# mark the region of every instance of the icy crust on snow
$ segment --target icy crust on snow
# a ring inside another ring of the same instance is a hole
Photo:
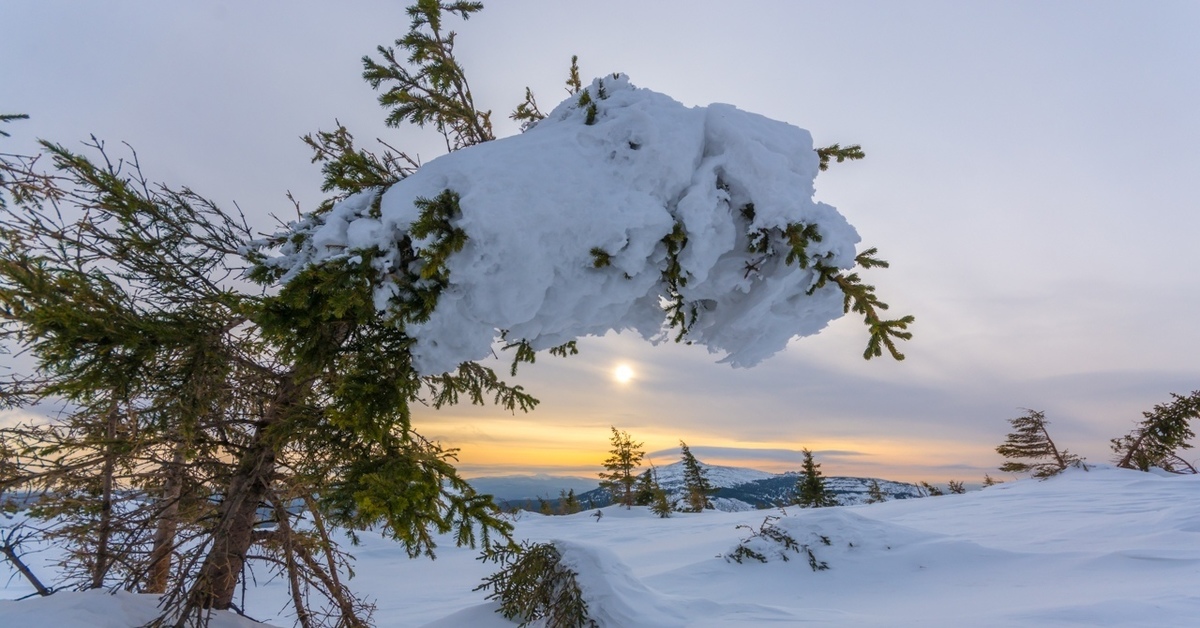
[[[357,260],[356,251],[377,250],[376,305],[386,311],[404,297],[403,288],[388,278],[403,255],[404,238],[420,215],[416,202],[450,190],[458,194],[462,214],[451,222],[468,236],[465,248],[448,259],[449,280],[428,322],[408,324],[416,369],[429,375],[455,369],[460,362],[486,358],[502,329],[510,341],[522,339],[540,351],[580,337],[630,329],[655,343],[668,336],[664,306],[669,289],[662,276],[669,260],[664,238],[680,223],[688,239],[677,259],[688,283],[678,289],[689,309],[694,305],[699,315],[686,337],[735,366],[751,366],[783,349],[792,337],[814,334],[843,313],[841,292],[831,284],[806,296],[817,276],[813,270],[785,264],[786,244],[777,233],[769,255],[748,252],[749,234],[794,223],[815,224],[821,239],[808,245],[807,256],[828,266],[852,268],[858,233],[833,207],[812,200],[819,161],[808,131],[723,104],[689,108],[663,94],[633,86],[623,74],[595,79],[587,91],[595,105],[594,124],[588,124],[589,108],[574,95],[521,135],[469,147],[430,161],[382,194],[377,218],[369,215],[377,191],[349,197],[327,213],[293,227],[308,236],[301,245],[286,244],[273,262],[295,273],[307,265],[338,258]],[[610,255],[610,266],[594,268],[594,248]],[[417,252],[431,243],[414,238],[412,245]],[[741,211],[753,203],[752,221]]]

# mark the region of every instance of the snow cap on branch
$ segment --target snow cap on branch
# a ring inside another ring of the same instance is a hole
[[[808,131],[723,104],[689,108],[662,94],[634,87],[624,75],[608,75],[567,100],[521,135],[474,145],[431,161],[383,192],[371,191],[347,198],[328,212],[292,225],[297,238],[282,246],[271,264],[297,274],[307,266],[337,259],[369,261],[376,269],[376,306],[397,315],[414,341],[412,362],[422,374],[437,374],[488,356],[499,335],[541,350],[613,330],[633,330],[654,342],[675,335],[720,354],[733,366],[751,366],[783,349],[792,337],[815,334],[844,312],[842,291],[832,283],[816,287],[822,268],[852,269],[858,233],[832,206],[812,201],[819,160]],[[429,216],[429,199],[440,199],[452,205],[439,218],[442,229],[413,229]],[[415,295],[433,288],[437,305],[416,318],[410,314]]]

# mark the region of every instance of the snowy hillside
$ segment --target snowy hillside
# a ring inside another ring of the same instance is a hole
[[[793,502],[798,475],[792,472],[777,474],[748,468],[713,465],[700,462],[711,485],[718,489],[712,499],[715,509],[730,512],[753,510]],[[842,505],[860,504],[866,500],[872,478],[840,477],[825,478],[827,488],[835,494]],[[678,462],[655,468],[659,484],[675,499],[683,498],[683,462]],[[880,487],[887,499],[904,499],[922,497],[923,493],[915,485],[878,479]],[[612,503],[611,494],[605,489],[601,488],[579,494],[579,500],[586,508],[607,506]]]
[[[720,490],[718,496],[747,503],[756,508],[790,503],[795,495],[795,487],[800,474],[789,472]],[[871,478],[845,477],[834,476],[825,478],[825,485],[836,497],[840,505],[853,505],[865,503],[868,497],[868,492],[872,481],[878,482],[882,493],[888,499],[911,499],[926,496],[918,486],[912,484]]]
[[[516,522],[517,538],[561,541],[562,552],[579,569],[584,595],[601,626],[629,628],[822,625],[827,626],[1190,626],[1200,617],[1200,477],[1159,475],[1102,467],[1089,472],[1073,470],[1044,482],[1024,480],[965,494],[851,507],[767,512],[678,514],[662,520],[643,509],[607,508],[599,520],[587,512],[558,518],[523,513]],[[390,627],[512,628],[474,588],[494,567],[475,560],[476,552],[443,546],[436,561],[406,559],[400,549],[379,539],[364,537],[352,586],[376,598],[376,625]],[[0,603],[0,625],[69,628],[134,625],[153,612],[153,598],[62,593],[50,599]],[[776,523],[828,564],[829,570],[813,572],[805,560],[734,563],[721,558],[748,535],[739,525],[757,528],[769,514],[783,515]],[[290,626],[292,619],[275,615],[285,602],[286,587],[275,581],[247,594],[248,614],[277,626]],[[29,593],[21,579],[11,579],[4,594],[11,598]]]
[[[775,474],[748,468],[713,465],[697,461],[710,484],[715,487],[731,487],[767,478],[774,477]],[[684,466],[682,462],[678,462],[655,468],[660,486],[668,490],[682,488],[684,481]]]

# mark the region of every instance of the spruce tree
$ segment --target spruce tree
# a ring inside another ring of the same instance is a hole
[[[659,485],[656,477],[654,480],[654,487],[652,490],[652,498],[650,506],[650,511],[662,518],[668,518],[674,510],[669,493]]]
[[[529,410],[537,401],[476,362],[431,378],[416,373],[407,357],[411,338],[377,309],[362,267],[340,261],[309,268],[280,288],[281,270],[264,263],[246,223],[190,190],[153,185],[141,177],[136,158],[112,159],[99,142],[92,143],[97,160],[50,143],[42,145],[53,169],[34,171],[35,157],[5,159],[0,194],[4,212],[0,220],[0,334],[39,361],[37,378],[4,382],[4,403],[66,399],[81,409],[74,424],[47,430],[13,429],[5,433],[55,457],[14,460],[6,454],[2,489],[36,489],[48,497],[39,507],[46,517],[71,512],[84,519],[61,529],[78,551],[81,582],[164,593],[162,625],[204,624],[211,609],[229,608],[247,561],[261,558],[290,584],[300,624],[318,625],[305,600],[335,608],[339,626],[366,625],[365,608],[350,596],[336,573],[346,562],[326,526],[384,529],[413,555],[433,555],[435,532],[451,532],[460,545],[507,536],[510,525],[499,518],[489,496],[477,495],[453,468],[454,455],[411,430],[409,406],[414,400],[435,407],[490,398],[506,408]],[[453,35],[440,28],[442,12],[473,13],[478,4],[422,1],[410,9],[414,31],[400,44],[415,63],[435,58],[438,72],[367,76],[377,85],[400,79],[393,120],[436,125],[453,148],[490,139],[486,113],[475,112],[465,81],[454,78]],[[309,138],[333,201],[357,192],[395,183],[416,164],[399,152],[374,155],[355,147],[349,132],[340,131]],[[461,244],[456,231],[439,223],[444,208],[432,200],[424,227],[444,254]],[[403,96],[425,90],[420,110],[404,110]],[[303,503],[308,527],[292,527],[296,503]],[[262,293],[236,280],[248,265],[250,279],[267,287]],[[277,527],[268,534],[259,529],[265,509]],[[389,54],[375,69],[403,65]],[[406,320],[420,319],[423,305],[417,302]],[[75,494],[87,503],[65,502]]]
[[[802,472],[795,486],[796,493],[795,504],[805,508],[815,508],[837,506],[838,501],[834,493],[828,490],[825,484],[824,478],[820,470],[820,464],[815,462],[810,450],[804,447]]]
[[[681,440],[681,460],[683,465],[684,497],[690,512],[700,512],[705,509],[713,509],[713,504],[709,498],[716,492],[707,478],[705,470],[691,452],[686,443]]]
[[[467,361],[453,371],[427,377],[413,369],[406,325],[427,319],[447,281],[447,260],[464,246],[466,235],[453,221],[457,198],[450,192],[423,201],[409,235],[432,244],[394,269],[413,293],[386,318],[376,307],[374,252],[364,251],[358,264],[342,257],[292,272],[270,263],[264,251],[305,237],[292,231],[257,240],[244,220],[189,189],[155,185],[142,178],[136,156],[116,159],[94,140],[88,156],[44,143],[50,171],[36,169],[37,157],[0,156],[0,336],[38,360],[36,378],[6,381],[0,389],[0,403],[11,405],[65,398],[80,412],[64,427],[7,427],[0,445],[0,490],[39,490],[46,517],[75,511],[62,537],[79,555],[79,583],[162,593],[163,625],[204,625],[213,609],[229,609],[251,561],[260,561],[288,584],[298,625],[365,626],[370,612],[339,579],[349,560],[332,539],[331,528],[383,530],[414,556],[434,554],[436,533],[450,533],[458,545],[490,544],[510,531],[487,495],[476,494],[454,469],[455,455],[411,429],[412,403],[438,408],[464,401],[529,411],[538,401],[482,364]],[[364,62],[364,78],[378,90],[390,124],[433,125],[452,150],[492,140],[490,113],[477,107],[443,18],[449,13],[466,19],[483,7],[479,2],[419,0],[409,8],[410,33]],[[348,129],[340,126],[305,137],[331,195],[303,220],[311,220],[356,193],[378,194],[420,167],[419,161],[387,145],[377,154],[357,146]],[[845,309],[862,314],[871,331],[865,358],[888,353],[902,360],[893,340],[907,338],[911,316],[885,321],[878,314],[887,308],[855,274],[816,263],[820,286],[833,281],[845,294]],[[791,225],[785,234],[796,262],[806,264],[804,225]],[[822,164],[862,157],[860,148],[817,150]],[[886,267],[870,248],[854,259],[861,268]],[[517,362],[532,360],[532,348],[516,343]],[[627,500],[632,475],[613,480]],[[525,113],[532,122],[540,114],[530,92]],[[677,256],[687,235],[680,231],[669,243]],[[582,88],[573,60],[571,86]]]
[[[944,496],[944,491],[940,488],[925,481],[920,481],[918,484],[919,488],[924,492],[926,496]]]
[[[534,400],[479,365],[464,364],[456,374],[419,378],[400,357],[408,341],[390,324],[382,324],[368,288],[346,300],[351,269],[316,269],[298,286],[268,296],[239,290],[229,280],[245,262],[236,257],[250,236],[244,225],[192,191],[156,188],[138,177],[137,167],[110,160],[101,145],[93,144],[101,163],[46,143],[61,188],[46,189],[37,202],[23,201],[0,221],[5,238],[0,253],[0,301],[6,335],[38,360],[40,378],[14,384],[20,398],[67,398],[80,410],[65,424],[39,430],[7,431],[44,455],[24,462],[3,488],[35,489],[46,496],[34,512],[62,524],[54,531],[72,551],[66,575],[86,584],[166,593],[167,624],[201,622],[209,609],[229,607],[247,556],[263,556],[297,587],[296,600],[309,599],[311,590],[339,609],[348,625],[364,624],[361,607],[328,570],[346,559],[326,535],[281,523],[271,535],[256,533],[263,509],[291,514],[284,506],[304,502],[307,518],[355,529],[377,526],[389,532],[414,555],[433,553],[433,531],[457,531],[456,541],[466,544],[508,533],[487,496],[477,495],[453,470],[452,455],[409,428],[407,404],[422,398],[435,407],[488,395],[511,409],[532,407]]]
[[[886,501],[887,499],[880,486],[878,480],[872,479],[868,487],[867,499],[865,501],[866,504],[880,503]]]
[[[639,475],[634,489],[633,504],[639,506],[650,506],[654,500],[656,483],[650,469],[648,469]]]
[[[964,494],[966,490],[963,482],[954,480],[948,480],[948,489],[951,494]]]
[[[1152,466],[1176,473],[1197,473],[1196,467],[1180,456],[1177,451],[1193,447],[1188,441],[1196,436],[1190,423],[1200,418],[1200,391],[1194,391],[1186,397],[1171,392],[1173,401],[1167,404],[1156,404],[1151,411],[1143,412],[1144,420],[1129,434],[1111,441],[1117,467],[1148,471]]]
[[[648,506],[651,512],[662,518],[668,518],[674,510],[669,493],[659,484],[657,470],[652,464],[650,468],[640,475],[635,505],[641,505]]]
[[[0,190],[9,193],[18,201],[22,199],[23,194],[30,182],[28,178],[32,172],[30,158],[24,156],[11,154],[6,151],[0,151]],[[21,120],[30,118],[27,114],[0,114],[0,124]],[[6,194],[0,193],[0,210],[5,209],[7,205]],[[9,137],[10,135],[4,128],[0,126],[0,137]],[[8,397],[0,396],[0,404],[8,402]],[[0,394],[6,391],[0,390]]]
[[[575,492],[574,489],[560,491],[561,514],[568,515],[578,513],[581,509],[581,505]]]
[[[1047,427],[1049,423],[1041,411],[1027,410],[1025,415],[1009,420],[1013,430],[1007,436],[1005,443],[997,447],[997,452],[1009,460],[999,467],[1001,471],[1013,473],[1031,473],[1032,477],[1043,479],[1056,475],[1070,466],[1077,466],[1086,470],[1086,466],[1081,459],[1064,449],[1060,451],[1048,434]]]
[[[643,443],[634,441],[626,431],[618,431],[615,427],[611,427],[610,454],[603,464],[606,471],[599,474],[601,487],[609,491],[615,502],[625,505],[627,509],[632,507],[635,502],[634,486],[638,478],[634,471],[641,463],[644,456]]]

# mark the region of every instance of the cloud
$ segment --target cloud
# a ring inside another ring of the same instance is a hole
[[[0,428],[13,428],[22,425],[45,425],[53,422],[52,419],[42,414],[22,409],[9,409],[5,410],[0,410]]]
[[[598,476],[598,470],[603,468],[599,465],[572,465],[550,464],[539,465],[520,462],[508,463],[482,464],[462,463],[455,465],[459,472],[465,477],[471,478],[480,477],[494,477],[537,476],[550,476],[559,477],[566,476],[590,479]]]

